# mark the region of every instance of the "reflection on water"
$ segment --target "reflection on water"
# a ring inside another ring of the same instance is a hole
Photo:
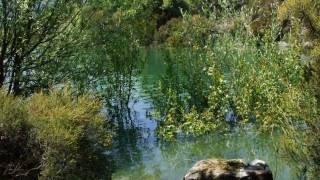
[[[129,90],[130,94],[127,102],[123,102],[122,108],[118,106],[113,106],[106,109],[114,109],[107,112],[116,125],[117,125],[117,136],[114,138],[112,156],[115,161],[115,167],[119,169],[136,166],[142,163],[144,151],[151,149],[156,140],[155,131],[157,124],[156,120],[151,120],[152,104],[147,93],[142,90],[152,91],[154,86],[159,73],[155,71],[161,72],[161,67],[157,65],[158,61],[153,61],[154,64],[151,63],[144,67],[142,74],[152,74],[153,76],[130,77],[134,83],[134,86]],[[150,53],[149,51],[144,55],[149,59],[162,59],[154,53]],[[125,99],[120,96],[112,99],[118,99],[121,101]],[[116,94],[125,94],[129,92],[125,92],[115,93]],[[123,88],[119,90],[127,91]],[[112,103],[116,105],[120,103]]]
[[[161,64],[161,55],[152,52],[147,54],[148,62],[145,66],[141,76],[136,79],[136,83],[133,87],[126,118],[121,120],[129,124],[118,129],[119,136],[115,138],[112,154],[114,158],[116,169],[112,179],[126,180],[153,179],[159,179],[170,180],[181,179],[188,169],[198,160],[210,158],[241,158],[248,161],[256,158],[266,160],[269,164],[274,174],[275,179],[284,180],[290,180],[295,179],[293,171],[279,155],[273,147],[277,147],[278,137],[274,137],[259,135],[253,132],[242,133],[236,132],[224,135],[213,134],[197,138],[184,138],[170,143],[166,142],[162,142],[156,138],[155,132],[157,123],[150,115],[152,108],[152,102],[150,98],[164,67]]]
[[[188,169],[198,160],[209,158],[238,158],[240,157],[249,160],[257,158],[268,161],[276,179],[284,180],[287,179],[294,179],[291,175],[289,167],[281,160],[271,148],[270,141],[266,141],[264,137],[252,137],[249,135],[239,135],[217,136],[212,135],[209,136],[191,140],[187,140],[168,144],[160,144],[154,143],[152,149],[142,150],[143,152],[142,161],[137,166],[130,166],[117,170],[113,177],[115,179],[181,179]]]

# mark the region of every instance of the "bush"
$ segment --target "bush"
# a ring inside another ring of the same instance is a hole
[[[306,77],[309,79],[315,90],[316,95],[320,100],[320,37],[320,2],[317,0],[303,0],[299,1],[291,0],[286,0],[280,5],[278,12],[278,19],[281,21],[289,20],[292,24],[291,26],[292,32],[296,34],[297,39],[301,44],[304,49],[303,55],[308,58],[304,59],[306,64],[308,64],[308,73],[309,77]]]
[[[158,31],[155,35],[155,40],[159,43],[165,43],[168,45],[178,47],[189,47],[192,45],[196,45],[201,46],[205,45],[207,41],[213,27],[213,23],[208,18],[198,15],[186,15],[182,18],[173,18],[163,26],[160,27]]]
[[[260,130],[269,132],[275,129],[281,128],[282,124],[285,119],[284,114],[299,120],[301,118],[295,113],[298,112],[300,105],[294,103],[288,104],[288,99],[293,99],[295,95],[301,97],[301,101],[305,100],[303,88],[303,66],[299,61],[301,49],[294,43],[294,39],[289,39],[290,46],[286,49],[282,49],[275,40],[279,28],[273,25],[265,31],[263,39],[251,35],[246,31],[242,29],[238,29],[234,32],[229,32],[223,33],[218,36],[213,44],[209,43],[195,52],[194,47],[184,51],[179,55],[175,55],[173,60],[167,62],[168,71],[171,66],[176,67],[176,72],[167,74],[173,79],[178,79],[171,84],[165,80],[169,78],[164,78],[162,85],[162,97],[166,97],[167,102],[161,104],[168,104],[166,109],[161,111],[164,119],[160,127],[160,135],[171,137],[181,131],[185,132],[189,134],[199,135],[212,132],[217,130],[221,131],[225,130],[226,125],[225,120],[229,113],[233,113],[233,115],[238,121],[242,125],[255,122],[255,124]],[[195,95],[191,92],[200,92],[200,96]],[[193,64],[190,67],[185,64]],[[257,46],[259,40],[261,44]]]
[[[0,91],[0,158],[1,159],[0,166],[0,172],[2,177],[10,179],[16,177],[14,178],[25,177],[30,177],[30,179],[36,178],[40,171],[39,167],[41,164],[41,155],[42,153],[40,145],[35,138],[35,134],[31,132],[32,126],[28,120],[28,115],[25,106],[25,102],[19,98],[15,98],[11,96],[7,96],[4,91]]]
[[[1,174],[9,178],[29,178],[34,179],[38,177],[41,179],[77,179],[100,178],[108,178],[110,175],[109,159],[103,153],[111,144],[111,133],[104,118],[100,112],[102,107],[100,102],[90,95],[85,95],[77,97],[73,96],[69,90],[64,91],[56,91],[48,95],[41,93],[36,94],[28,99],[24,99],[7,95],[1,91],[0,96],[2,100],[0,103],[0,124],[1,146],[0,157],[5,157],[6,161],[1,161],[0,170]]]
[[[287,32],[281,40],[286,41],[286,47],[277,42],[279,34],[283,29],[276,24],[274,9],[278,4],[269,4],[274,0],[263,0],[266,6],[260,11],[254,12],[263,15],[258,19],[262,24],[251,23],[251,28],[257,24],[256,33],[251,33],[241,28],[234,31],[217,34],[213,42],[205,41],[201,44],[197,39],[208,39],[213,38],[198,38],[199,33],[185,30],[186,33],[175,36],[175,32],[180,32],[179,22],[166,25],[173,31],[168,31],[168,37],[177,37],[183,41],[183,37],[195,37],[190,45],[179,51],[170,50],[172,55],[166,60],[167,68],[166,76],[162,79],[160,89],[162,101],[156,100],[159,104],[155,103],[162,120],[157,132],[166,139],[175,139],[179,133],[185,134],[200,135],[212,132],[226,130],[228,126],[226,120],[231,111],[236,120],[235,124],[246,127],[250,124],[261,132],[271,133],[275,131],[283,131],[282,142],[282,152],[290,161],[294,160],[298,169],[311,179],[319,179],[320,155],[319,137],[320,133],[319,116],[319,83],[319,29],[319,2],[311,0],[300,1],[290,0],[283,2],[277,15],[279,19],[285,21],[289,18],[292,23],[291,32]],[[308,77],[305,65],[310,63],[312,78]],[[170,43],[176,47],[181,47],[182,41],[178,43]],[[245,14],[241,14],[244,21],[249,17]],[[311,47],[302,46],[311,41]],[[258,33],[262,36],[254,36]]]
[[[280,21],[289,20],[292,24],[291,31],[295,36],[300,45],[303,50],[303,61],[307,66],[305,69],[307,70],[305,76],[307,81],[302,90],[304,92],[304,96],[309,98],[302,98],[298,96],[292,100],[288,99],[288,101],[295,101],[300,108],[297,111],[297,117],[300,117],[300,124],[297,124],[292,117],[287,117],[285,134],[283,138],[283,149],[288,158],[295,161],[299,166],[298,168],[304,173],[303,176],[312,179],[319,179],[320,161],[320,140],[319,142],[320,128],[319,118],[320,110],[320,106],[319,102],[320,98],[320,42],[320,2],[317,0],[303,0],[299,1],[291,0],[285,0],[278,9],[278,17]]]

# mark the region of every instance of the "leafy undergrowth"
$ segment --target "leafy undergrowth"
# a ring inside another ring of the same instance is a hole
[[[101,113],[101,103],[91,95],[73,96],[69,90],[51,92],[49,95],[42,93],[35,94],[31,97],[27,99],[7,95],[4,91],[0,91],[0,160],[0,172],[2,176],[11,179],[20,178],[29,179],[46,179],[50,178],[59,179],[76,179],[99,178],[107,178],[111,175],[109,164],[109,158],[102,153],[111,146],[111,133],[106,120]]]

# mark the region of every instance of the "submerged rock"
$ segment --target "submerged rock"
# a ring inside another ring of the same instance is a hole
[[[249,163],[245,163],[243,160],[239,159],[226,160],[218,159],[209,159],[207,160],[202,160],[197,162],[186,174],[183,179],[186,180],[273,180],[272,172],[270,170],[268,165],[264,161],[260,160],[254,160]]]

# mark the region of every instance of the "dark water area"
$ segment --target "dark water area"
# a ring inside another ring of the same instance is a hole
[[[112,178],[116,180],[154,180],[158,179],[167,180],[172,180],[181,179],[187,171],[197,160],[212,158],[222,158],[229,159],[240,158],[249,161],[255,159],[261,159],[267,161],[274,175],[275,179],[282,180],[290,180],[297,179],[294,171],[276,150],[279,142],[279,135],[275,136],[257,134],[257,133],[249,129],[245,132],[239,130],[235,130],[226,134],[212,134],[195,138],[181,138],[173,142],[165,142],[158,139],[156,135],[156,130],[158,122],[152,115],[153,109],[153,105],[151,97],[158,84],[159,79],[165,70],[165,66],[162,60],[162,55],[155,50],[147,51],[146,57],[146,62],[140,75],[135,78],[135,85],[134,85],[128,108],[128,114],[125,121],[127,125],[121,130],[118,131],[119,135],[115,140],[112,153],[116,168]]]

